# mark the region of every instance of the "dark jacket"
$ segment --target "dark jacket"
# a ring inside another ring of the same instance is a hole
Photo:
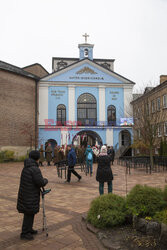
[[[111,161],[113,162],[115,157],[115,153],[114,149],[109,149],[107,152],[107,153],[109,156]]]
[[[108,155],[104,155],[100,156],[100,154],[98,158],[97,156],[98,168],[97,166],[96,180],[101,183],[105,182],[109,182],[113,180],[113,176],[111,167],[110,166],[110,157]]]
[[[76,154],[74,149],[72,147],[68,154],[68,166],[75,166],[76,162]]]
[[[46,152],[46,160],[47,162],[51,162],[52,160],[52,147],[48,145],[45,152]]]
[[[44,178],[43,177],[39,168],[38,163],[34,160],[29,158],[24,161],[24,167],[21,174],[19,192],[18,190],[17,210],[21,213],[35,214],[39,212],[40,192],[40,188],[45,186],[48,182],[48,180]]]

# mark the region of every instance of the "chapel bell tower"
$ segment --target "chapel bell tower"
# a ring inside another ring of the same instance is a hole
[[[92,44],[88,44],[87,42],[87,38],[90,36],[86,34],[88,33],[86,33],[82,36],[85,37],[85,43],[81,44],[78,45],[78,46],[80,53],[80,60],[82,60],[86,58],[91,59],[89,60],[93,60],[93,49],[94,45]]]

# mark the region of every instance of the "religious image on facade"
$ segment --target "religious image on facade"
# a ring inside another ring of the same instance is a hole
[[[52,73],[42,78],[39,82],[39,144],[46,145],[49,141],[54,148],[55,144],[61,145],[70,144],[87,146],[88,144],[92,146],[106,144],[113,147],[117,150],[122,147],[130,145],[132,140],[132,126],[128,124],[121,124],[121,119],[132,117],[130,102],[132,101],[132,90],[135,83],[122,76],[114,71],[114,59],[97,59],[93,57],[93,49],[94,45],[87,43],[88,34],[85,34],[85,43],[78,45],[79,51],[79,58],[68,58],[52,57]]]

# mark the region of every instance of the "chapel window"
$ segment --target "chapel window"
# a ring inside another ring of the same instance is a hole
[[[87,57],[88,57],[88,49],[85,49],[84,52],[84,56]]]
[[[65,126],[66,120],[66,106],[62,104],[61,104],[57,106],[57,125],[64,126]]]
[[[113,126],[117,125],[116,124],[116,107],[113,105],[109,105],[107,109],[107,115],[108,125]]]
[[[97,104],[96,99],[93,95],[88,93],[83,93],[85,94],[80,95],[77,101],[77,117],[78,125],[85,125],[83,126],[90,125],[95,126],[97,122]]]

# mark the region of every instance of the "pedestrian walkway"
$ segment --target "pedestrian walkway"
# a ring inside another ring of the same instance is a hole
[[[51,188],[51,192],[45,196],[46,210],[49,237],[46,238],[45,233],[41,231],[42,225],[42,210],[35,216],[34,228],[39,230],[39,233],[33,241],[24,241],[19,238],[23,215],[18,213],[16,209],[16,202],[21,170],[23,166],[23,163],[6,163],[4,164],[0,164],[0,215],[0,249],[31,249],[66,250],[79,250],[84,249],[93,250],[104,249],[103,247],[94,234],[93,234],[87,230],[85,224],[81,218],[82,214],[88,211],[91,202],[94,198],[99,196],[98,189],[98,184],[95,179],[95,174],[96,164],[94,164],[94,172],[92,177],[86,175],[78,170],[77,170],[82,176],[82,180],[78,183],[76,177],[72,175],[71,182],[70,184],[65,184],[63,179],[58,178],[57,175],[56,167],[53,166],[49,167],[40,167],[44,177],[48,178],[49,182],[46,188]],[[158,187],[164,187],[165,183],[165,177],[167,180],[167,173],[154,173],[150,175],[140,171],[132,171],[132,175],[125,175],[125,168],[115,164],[112,168],[114,174],[113,193],[125,196],[127,191],[129,191],[136,183],[145,184]],[[105,192],[107,192],[107,187],[105,187]]]

